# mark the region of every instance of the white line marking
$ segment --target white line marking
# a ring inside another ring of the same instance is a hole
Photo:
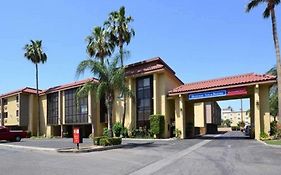
[[[190,147],[175,154],[171,156],[158,161],[153,163],[130,174],[131,175],[147,175],[152,174],[156,172],[179,159],[188,154],[201,147],[206,144],[210,142],[212,140],[205,140],[201,142]]]

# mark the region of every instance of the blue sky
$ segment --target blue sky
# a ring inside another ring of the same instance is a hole
[[[218,0],[206,0],[200,4],[196,1],[187,0],[183,1],[152,0],[126,1],[116,0],[112,1],[74,0],[50,0],[42,2],[33,0],[23,1],[22,0],[0,1],[0,19],[1,23],[0,42],[0,71],[1,77],[0,94],[27,86],[35,87],[35,66],[23,57],[23,47],[31,39],[39,39],[43,40],[44,49],[48,56],[47,64],[40,65],[40,88],[42,89],[77,80],[75,76],[75,71],[78,63],[87,57],[85,50],[86,45],[85,38],[94,26],[101,25],[111,11],[119,9],[123,4],[126,8],[127,14],[131,15],[135,20],[132,26],[136,30],[136,35],[127,49],[131,51],[131,55],[125,63],[130,63],[153,57],[159,56],[172,67],[183,82],[190,82],[225,76],[252,72],[263,73],[270,69],[275,63],[275,55],[271,30],[271,21],[262,19],[262,11],[266,6],[261,6],[250,13],[245,13],[245,6],[248,0],[228,0],[226,4]],[[277,8],[277,19],[281,19],[280,8]],[[87,74],[79,78],[87,78]],[[281,29],[279,20],[278,29]]]

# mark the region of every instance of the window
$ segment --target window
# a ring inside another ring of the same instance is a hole
[[[6,118],[8,118],[8,112],[4,112],[4,113],[3,117]]]
[[[103,96],[100,100],[100,122],[102,123],[106,123],[107,121],[107,108],[105,102],[105,97]]]
[[[153,98],[152,100],[153,95],[152,78],[152,76],[147,76],[149,77],[144,77],[138,78],[136,83],[137,101],[137,127],[145,127],[149,128],[149,116],[152,114],[153,110]]]
[[[47,124],[50,125],[54,125],[58,124],[58,93],[51,93],[53,94],[48,94],[47,97]]]
[[[19,110],[16,110],[16,115],[18,118],[19,114]]]
[[[8,103],[7,99],[3,99],[3,105],[7,105]]]
[[[19,96],[17,94],[16,98],[16,102],[19,102]]]
[[[87,123],[88,121],[88,97],[81,97],[77,104],[76,97],[75,98],[77,89],[71,89],[65,91],[65,122],[68,123]]]

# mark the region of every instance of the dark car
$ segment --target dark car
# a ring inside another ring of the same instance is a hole
[[[21,141],[22,138],[26,138],[27,136],[27,132],[23,131],[13,131],[8,128],[1,126],[0,127],[0,140],[14,141],[18,142]]]

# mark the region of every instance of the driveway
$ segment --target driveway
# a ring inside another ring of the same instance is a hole
[[[207,174],[225,175],[226,174],[254,174],[252,175],[261,174],[261,175],[268,174],[279,175],[281,171],[281,149],[267,146],[257,141],[248,139],[244,137],[239,138],[240,132],[230,132],[220,137],[213,137],[209,136],[204,138],[181,140],[157,141],[153,144],[136,147],[129,147],[101,152],[97,152],[77,154],[62,154],[54,152],[35,151],[24,149],[17,149],[2,147],[0,146],[0,156],[5,158],[0,160],[1,171],[10,174],[64,174],[134,174]],[[67,143],[72,140],[66,139],[60,141]],[[28,141],[22,143],[27,144]]]

